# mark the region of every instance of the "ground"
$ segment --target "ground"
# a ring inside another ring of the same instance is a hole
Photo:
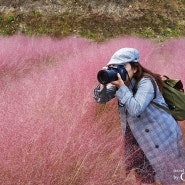
[[[185,37],[185,0],[161,0],[163,1],[155,0],[120,0],[1,0],[0,5],[0,35],[11,35],[17,33],[21,33],[31,35],[48,35],[56,37],[63,37],[69,35],[78,35],[100,41],[124,35],[141,36],[139,37],[150,38],[160,41],[174,37]]]

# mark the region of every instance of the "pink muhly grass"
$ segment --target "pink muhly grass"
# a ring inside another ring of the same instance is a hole
[[[47,38],[43,39],[38,39],[18,36],[2,39],[1,37],[1,42],[4,43],[1,47],[5,48],[1,54],[1,90],[0,103],[1,109],[0,113],[1,125],[0,123],[1,135],[0,140],[1,144],[0,149],[1,166],[0,179],[0,184],[84,184],[104,182],[110,184],[110,177],[114,181],[122,168],[121,159],[121,144],[122,138],[119,126],[118,115],[114,117],[117,123],[113,125],[109,124],[102,124],[98,117],[97,107],[92,98],[92,90],[96,80],[91,81],[93,76],[87,74],[85,70],[92,69],[93,65],[88,66],[91,61],[81,55],[83,47],[91,48],[92,43],[86,40],[79,38],[70,38],[59,41],[55,41]],[[84,53],[88,51],[84,48]],[[51,51],[47,48],[51,47]],[[106,106],[102,109],[106,110]]]
[[[184,58],[177,63],[182,66],[174,71],[173,59],[166,61],[166,59],[171,53],[172,46],[178,48],[178,55],[184,55],[184,43],[180,40],[174,40],[167,42],[162,45],[150,41],[137,38],[119,38],[103,43],[97,43],[81,38],[70,37],[59,40],[54,40],[47,37],[38,38],[18,35],[11,37],[0,37],[0,69],[1,73],[0,90],[0,128],[1,132],[0,141],[0,160],[1,158],[0,184],[45,184],[43,185],[56,184],[86,185],[93,184],[101,185],[118,184],[127,184],[124,172],[122,131],[120,124],[119,115],[117,109],[117,102],[114,100],[104,105],[99,105],[94,102],[93,97],[93,90],[97,83],[96,75],[98,70],[105,66],[112,54],[118,49],[122,47],[135,47],[141,51],[141,58],[144,65],[161,73],[165,73],[179,77],[184,81]],[[168,62],[169,68],[156,67],[157,65],[164,64]],[[174,59],[178,57],[174,51]],[[156,58],[160,58],[159,62]],[[177,74],[178,71],[181,75]]]

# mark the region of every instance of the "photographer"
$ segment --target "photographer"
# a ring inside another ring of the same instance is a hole
[[[137,179],[142,183],[147,184],[157,184],[158,181],[162,184],[173,184],[179,182],[174,178],[173,169],[185,168],[183,165],[185,156],[181,130],[178,124],[170,114],[152,104],[151,101],[156,102],[166,107],[168,107],[162,95],[162,84],[161,77],[158,75],[153,73],[141,65],[139,61],[140,58],[139,53],[135,48],[122,48],[114,53],[107,65],[98,74],[98,80],[100,83],[94,90],[94,99],[99,103],[105,103],[115,97],[117,98],[118,104],[124,136],[125,146],[125,156],[126,176],[134,168]],[[156,89],[155,89],[151,79],[152,78],[156,85]],[[125,70],[121,70],[122,67]]]

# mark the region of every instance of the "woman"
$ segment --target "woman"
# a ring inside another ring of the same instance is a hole
[[[150,103],[153,101],[166,107],[168,107],[162,95],[162,83],[159,75],[155,74],[143,67],[139,62],[139,52],[133,48],[123,48],[114,53],[107,65],[109,68],[114,67],[117,65],[121,66],[126,69],[127,73],[126,81],[123,81],[119,73],[117,74],[118,80],[113,81],[106,85],[100,84],[94,89],[94,99],[99,103],[105,103],[115,97],[118,99],[118,104],[125,141],[125,154],[126,174],[130,173],[130,170],[135,169],[136,176],[139,178],[141,183],[150,184],[154,184],[159,182],[163,184],[182,183],[184,179],[182,177],[183,175],[181,170],[185,169],[184,161],[185,155],[181,130],[178,124],[170,114]],[[151,79],[152,78],[155,83],[156,88],[155,89]]]

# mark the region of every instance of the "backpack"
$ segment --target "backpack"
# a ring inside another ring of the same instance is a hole
[[[169,113],[173,116],[175,120],[180,121],[181,121],[185,120],[185,96],[182,82],[178,79],[172,79],[166,76],[163,76],[166,78],[162,80],[163,88],[163,92],[162,94],[169,108],[169,109],[153,101],[151,103],[156,106],[164,110]],[[157,89],[156,83],[153,78],[149,75],[146,75],[147,78],[148,76],[151,80],[154,87],[154,98],[156,97]]]

